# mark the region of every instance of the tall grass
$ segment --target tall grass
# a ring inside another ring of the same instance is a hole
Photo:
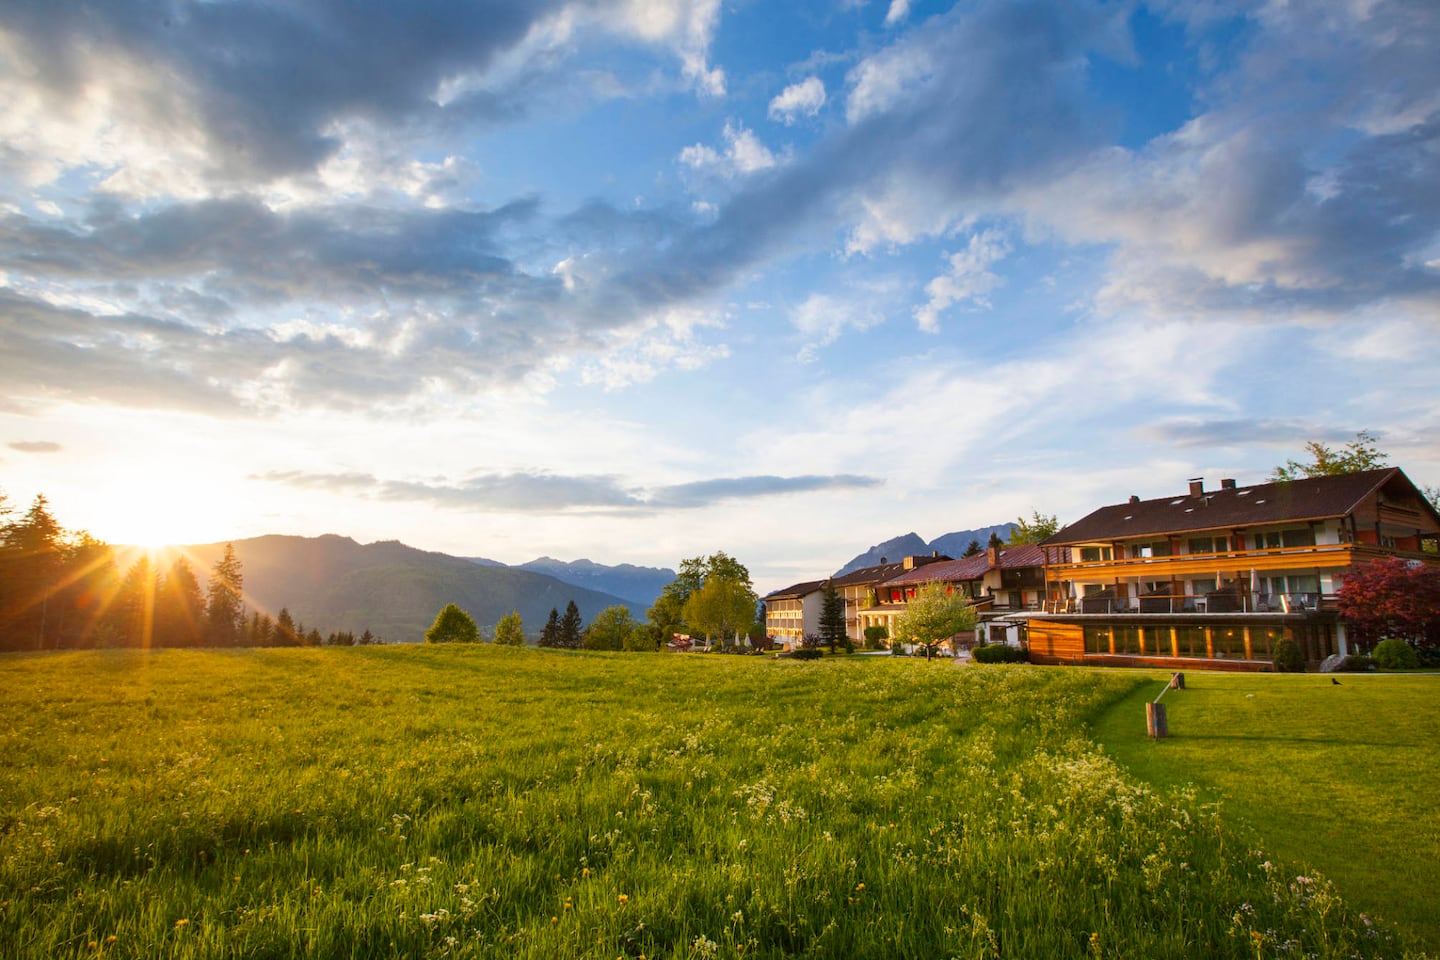
[[[772,957],[1391,956],[1400,946],[1341,902],[1328,885],[1233,844],[1213,809],[1187,794],[1160,796],[1128,778],[1081,733],[1084,718],[1131,692],[1139,677],[1027,668],[968,669],[910,661],[788,663],[740,658],[547,653],[479,647],[29,656],[0,659],[0,940],[8,957]]]

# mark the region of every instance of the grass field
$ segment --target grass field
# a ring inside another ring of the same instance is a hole
[[[482,646],[42,655],[0,657],[0,944],[6,957],[915,957],[1123,957],[1402,956],[1404,945],[1339,900],[1334,890],[1253,843],[1237,844],[1213,807],[1191,793],[1155,792],[1126,774],[1084,734],[1085,721],[1136,692],[1146,679],[1136,673],[1000,667],[983,669],[880,657],[801,663],[725,657],[549,653]]]
[[[1096,735],[1126,768],[1150,783],[1165,786],[1196,784],[1204,796],[1222,801],[1226,822],[1294,864],[1319,871],[1334,881],[1351,904],[1393,921],[1420,939],[1432,953],[1440,950],[1440,824],[1435,801],[1440,792],[1440,676],[1340,675],[1338,687],[1329,677],[1312,675],[1189,673],[1186,689],[1164,694],[1172,738],[1152,743],[1144,734],[1144,704],[1164,688],[1160,681],[1137,689],[1096,724]]]

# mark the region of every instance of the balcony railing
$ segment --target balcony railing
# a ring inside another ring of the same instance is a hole
[[[1201,596],[1173,594],[1154,594],[1132,598],[1118,598],[1110,596],[1095,596],[1048,601],[1046,611],[1052,613],[1115,614],[1311,613],[1332,608],[1337,598],[1333,595],[1310,592],[1277,594],[1223,591]]]

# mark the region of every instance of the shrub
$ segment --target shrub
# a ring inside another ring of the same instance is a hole
[[[1398,638],[1391,638],[1380,641],[1371,654],[1376,665],[1383,669],[1392,670],[1414,669],[1419,666],[1417,655],[1413,647],[1405,640]]]
[[[985,644],[974,647],[971,654],[974,661],[981,663],[1023,663],[1028,661],[1028,654],[1024,649],[1006,644]]]
[[[1298,645],[1294,640],[1286,638],[1276,642],[1273,652],[1273,659],[1274,669],[1278,672],[1303,672],[1305,668],[1305,663],[1303,655]]]
[[[823,655],[823,650],[818,647],[802,647],[787,654],[782,654],[782,656],[786,656],[791,659],[806,660],[820,659]]]
[[[1342,662],[1340,669],[1347,672],[1367,672],[1372,670],[1376,667],[1373,660],[1370,656],[1364,655],[1349,655]]]
[[[871,625],[864,629],[865,650],[878,650],[884,648],[884,643],[888,638],[888,629],[882,625]]]

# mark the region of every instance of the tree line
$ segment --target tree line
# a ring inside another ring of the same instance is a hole
[[[85,532],[67,530],[55,519],[46,496],[38,494],[28,510],[18,516],[0,491],[0,650],[44,650],[104,647],[292,646],[330,644],[352,645],[379,641],[367,630],[358,637],[348,631],[324,634],[295,620],[286,608],[275,615],[245,609],[242,566],[231,544],[210,570],[203,588],[193,564],[183,554],[162,562],[158,554],[142,553],[123,571],[113,548]]]
[[[666,586],[648,611],[646,621],[637,621],[626,606],[614,605],[599,612],[587,627],[573,599],[569,602],[563,615],[553,607],[536,641],[540,647],[605,650],[656,651],[679,638],[701,637],[708,644],[729,652],[766,647],[763,613],[747,567],[721,551],[706,557],[695,557],[681,561],[676,579]],[[483,642],[486,636],[470,615],[452,603],[442,608],[426,635],[426,642]],[[493,643],[517,645],[525,643],[524,627],[518,612],[512,611],[495,624]]]

